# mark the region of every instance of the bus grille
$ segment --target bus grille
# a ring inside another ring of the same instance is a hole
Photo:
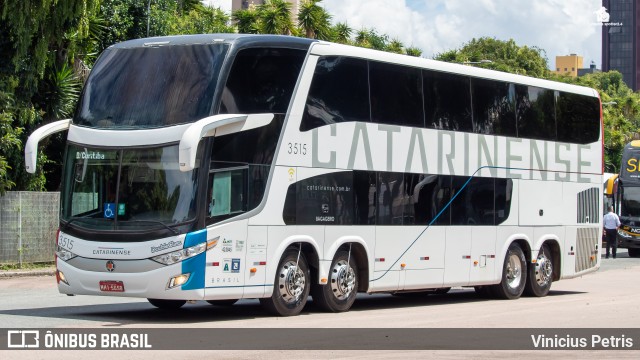
[[[577,273],[596,266],[597,262],[597,256],[599,256],[599,237],[598,239],[599,232],[598,228],[578,228],[577,231],[576,247],[575,272]]]
[[[594,224],[599,223],[599,216],[601,211],[599,202],[600,198],[599,188],[594,187],[583,191],[577,194],[577,223],[592,223]]]

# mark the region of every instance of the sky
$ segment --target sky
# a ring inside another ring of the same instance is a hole
[[[597,22],[596,11],[601,8],[602,0],[324,0],[320,3],[333,17],[333,22],[345,22],[356,31],[364,27],[373,28],[380,34],[386,34],[392,39],[398,39],[406,46],[419,47],[423,52],[423,57],[431,58],[436,55],[447,50],[459,48],[473,38],[492,37],[502,40],[514,39],[518,45],[536,46],[544,50],[549,61],[549,67],[554,68],[556,55],[580,54],[584,59],[584,67],[588,67],[591,61],[595,61],[597,67],[601,69],[601,25]]]

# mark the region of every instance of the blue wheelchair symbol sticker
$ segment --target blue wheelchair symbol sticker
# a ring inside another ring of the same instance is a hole
[[[104,206],[104,218],[114,218],[115,214],[114,210],[115,208],[115,203],[105,203]]]

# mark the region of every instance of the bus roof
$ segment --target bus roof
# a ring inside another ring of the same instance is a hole
[[[126,48],[147,47],[160,46],[183,45],[211,44],[222,42],[230,43],[242,47],[249,47],[256,45],[271,47],[286,47],[302,49],[308,49],[313,42],[317,42],[317,40],[289,36],[277,35],[239,34],[231,34],[224,33],[220,34],[207,34],[166,36],[146,38],[130,40],[114,44],[110,48]]]

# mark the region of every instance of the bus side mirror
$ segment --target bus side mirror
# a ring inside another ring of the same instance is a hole
[[[274,119],[274,114],[268,113],[263,114],[258,114],[242,115],[234,114],[216,115],[205,118],[198,121],[189,126],[184,132],[179,144],[179,167],[181,171],[186,172],[194,169],[197,150],[198,145],[201,139],[205,137],[218,136],[240,132],[268,125]]]
[[[44,125],[35,130],[29,137],[25,146],[25,167],[27,172],[32,174],[36,172],[37,158],[37,153],[38,143],[44,138],[52,134],[69,129],[71,123],[71,119],[65,119]]]

